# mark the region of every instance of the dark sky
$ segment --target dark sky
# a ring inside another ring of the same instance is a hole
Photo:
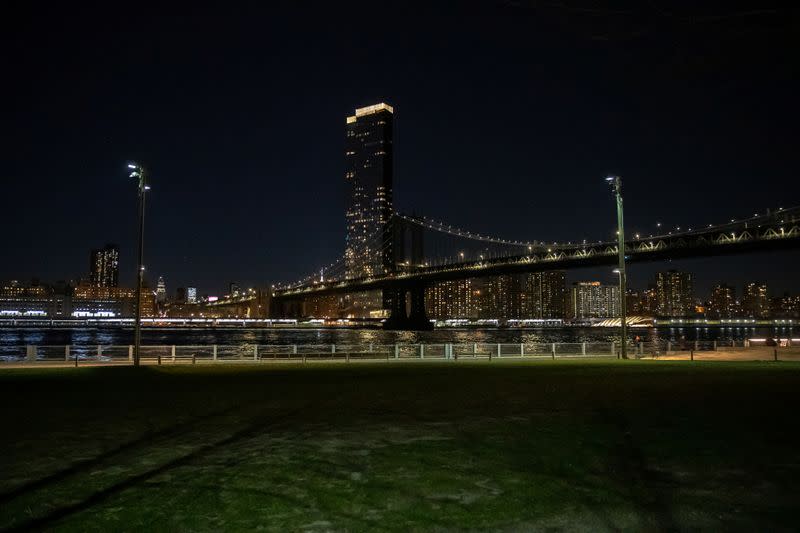
[[[751,3],[579,2],[553,0],[439,5],[434,9],[421,4],[267,3],[238,7],[145,10],[138,4],[97,9],[35,7],[6,13],[3,29],[4,71],[2,177],[3,244],[0,279],[71,279],[86,273],[89,249],[112,241],[121,245],[122,281],[131,285],[135,268],[136,193],[124,165],[134,159],[150,167],[153,190],[148,204],[146,262],[150,276],[164,275],[171,293],[178,286],[197,285],[202,293],[221,293],[229,280],[251,285],[294,279],[341,254],[344,240],[344,118],[357,107],[385,100],[396,108],[396,206],[484,233],[528,240],[599,240],[614,235],[614,204],[603,177],[612,172],[624,176],[628,231],[649,231],[658,220],[666,226],[700,225],[800,203],[798,112],[798,11]],[[740,284],[751,278],[766,279],[777,290],[800,291],[797,251],[732,259],[706,259],[668,265],[696,271],[701,288],[717,280]],[[661,265],[631,267],[632,284],[643,285]],[[571,280],[597,276],[612,282],[612,273],[584,270],[571,273]]]

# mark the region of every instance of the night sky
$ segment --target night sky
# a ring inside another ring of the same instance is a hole
[[[616,223],[613,199],[603,177],[612,172],[623,176],[628,232],[650,232],[659,220],[665,227],[703,225],[800,204],[798,112],[799,10],[763,8],[763,3],[713,3],[617,2],[487,2],[464,9],[407,4],[285,3],[281,9],[266,6],[144,10],[138,5],[98,9],[34,7],[26,12],[7,11],[3,27],[4,73],[2,173],[3,248],[0,279],[75,279],[88,271],[88,250],[112,241],[121,247],[121,282],[132,286],[135,268],[136,190],[124,167],[132,159],[150,168],[152,186],[146,222],[146,259],[151,283],[162,274],[172,295],[177,286],[197,286],[200,293],[221,294],[231,280],[246,286],[296,279],[342,254],[345,233],[344,120],[357,107],[383,101],[395,106],[396,150],[395,207],[430,216],[482,233],[527,240],[595,240],[612,238]],[[786,252],[735,258],[713,258],[662,265],[631,266],[631,285],[642,286],[662,267],[687,268],[696,272],[701,292],[718,280],[740,285],[751,279],[765,279],[775,290],[800,292],[800,252]],[[570,279],[616,279],[609,271],[571,271]]]

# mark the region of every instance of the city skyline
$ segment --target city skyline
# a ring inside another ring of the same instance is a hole
[[[355,108],[386,101],[396,113],[395,203],[404,210],[437,216],[474,231],[513,238],[566,241],[607,239],[614,232],[613,204],[601,180],[609,172],[619,172],[626,182],[626,221],[630,232],[701,225],[791,204],[800,194],[796,176],[796,129],[790,120],[795,82],[783,59],[791,39],[772,18],[754,25],[760,42],[738,45],[735,31],[709,30],[729,48],[715,51],[707,37],[683,36],[692,54],[661,46],[672,35],[667,25],[638,38],[598,41],[583,33],[563,34],[551,25],[565,13],[526,17],[526,8],[488,4],[459,16],[454,32],[463,40],[457,52],[438,39],[436,28],[402,16],[366,33],[379,32],[385,50],[362,50],[356,38],[313,27],[328,46],[321,50],[302,42],[278,56],[267,45],[287,37],[281,27],[253,48],[253,24],[244,14],[219,31],[231,38],[217,52],[218,75],[233,80],[213,93],[211,79],[194,71],[201,51],[182,54],[184,40],[198,37],[213,21],[213,14],[200,9],[185,19],[181,32],[172,32],[171,19],[139,21],[155,35],[165,62],[152,61],[148,43],[130,47],[128,27],[108,34],[90,18],[74,21],[69,60],[24,48],[11,63],[26,75],[10,125],[18,132],[4,170],[10,198],[35,198],[42,213],[21,232],[7,236],[8,260],[0,266],[0,279],[68,279],[75,276],[92,242],[119,242],[121,284],[132,285],[135,258],[135,189],[124,174],[124,163],[133,158],[152,169],[145,261],[151,286],[161,274],[174,286],[197,286],[201,293],[222,293],[229,278],[251,286],[299,278],[339,256],[344,242],[341,120]],[[793,266],[800,258],[796,251],[773,254],[673,262],[671,266],[696,272],[698,286],[709,288],[722,278],[738,284],[763,278],[779,291],[800,291]],[[129,72],[140,70],[152,79],[169,79],[172,68],[194,81],[187,93],[168,83],[131,93]],[[325,81],[296,67],[312,53],[328,58]],[[631,265],[631,285],[640,286],[664,265]],[[263,63],[290,77],[282,86],[247,66]],[[91,59],[99,84],[82,80],[72,61]],[[393,46],[392,38],[409,28],[417,30],[420,38],[408,47]],[[613,282],[611,271],[570,271],[570,279],[593,278]],[[34,31],[55,43],[63,29],[46,21]],[[59,258],[55,262],[27,253],[33,241]],[[12,201],[8,217],[24,219],[26,204]],[[437,23],[449,21],[450,13],[434,10],[428,14]],[[365,70],[348,61],[353,53],[375,68]],[[486,17],[494,23],[488,33],[472,32]],[[200,122],[200,110],[220,110]],[[554,40],[562,45],[555,54],[545,45]],[[740,105],[741,101],[759,101],[757,110]],[[489,58],[498,58],[504,68],[493,68]],[[82,116],[71,116],[70,107],[82,108]],[[151,115],[146,124],[138,119],[146,109]],[[708,70],[693,69],[701,58]],[[121,62],[114,51],[128,50]],[[62,83],[45,83],[53,75]]]
[[[792,410],[800,383],[800,62],[800,6],[733,0],[722,2],[480,0],[468,2],[229,2],[224,4],[14,3],[5,8],[3,130],[0,171],[3,188],[3,259],[0,263],[0,398],[8,444],[0,458],[0,530],[305,531],[779,531],[796,529],[800,456]]]
[[[568,282],[564,269],[539,272],[478,277],[432,283],[425,291],[425,305],[429,317],[439,322],[452,319],[476,321],[556,320],[550,324],[581,325],[587,320],[615,318],[619,312],[619,286],[591,279]],[[704,319],[709,320],[746,319],[775,320],[800,318],[800,295],[776,292],[761,280],[752,280],[738,287],[720,280],[706,293],[695,291],[693,272],[672,270],[659,271],[646,287],[629,287],[625,295],[630,317],[640,324],[648,323],[648,319]],[[197,295],[196,287],[178,287],[170,291],[161,276],[156,288],[143,288],[145,316],[180,318],[190,317],[247,318],[282,317],[285,313],[306,319],[330,319],[367,317],[372,313],[357,314],[336,295],[308,298],[297,308],[283,310],[271,305],[270,287],[243,287],[231,281],[225,295]],[[135,289],[97,284],[91,275],[74,284],[9,281],[0,284],[0,317],[61,319],[68,318],[125,318],[133,314]]]

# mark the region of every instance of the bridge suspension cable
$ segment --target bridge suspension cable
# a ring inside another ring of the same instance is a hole
[[[318,281],[338,281],[347,278],[348,269],[358,272],[365,270],[366,265],[372,260],[382,257],[385,251],[391,246],[391,242],[387,242],[384,238],[384,228],[379,228],[359,243],[360,252],[353,265],[348,265],[346,255],[342,255],[328,265],[318,268],[308,275],[295,281],[277,284],[276,288],[282,289],[287,288],[294,288],[312,284]],[[368,253],[363,253],[366,249]]]
[[[462,229],[428,217],[414,217],[397,212],[394,215],[407,221],[432,230],[453,236],[466,239],[488,243],[528,248],[544,246],[544,243],[537,241],[521,241],[504,239],[467,231]]]
[[[347,278],[348,269],[359,273],[365,270],[365,265],[370,261],[381,257],[392,244],[385,237],[385,228],[380,228],[358,244],[363,253],[359,253],[354,265],[347,265],[347,257],[343,255],[324,267],[319,268],[310,274],[293,282],[278,284],[276,288],[294,288],[314,284],[318,280],[322,282],[339,281]],[[508,253],[515,255],[521,251],[548,247],[545,243],[537,241],[519,241],[500,238],[467,231],[444,223],[428,217],[415,217],[394,211],[393,216],[420,227],[450,236],[481,243],[504,246],[514,249]],[[506,254],[498,254],[496,250],[489,255],[495,257]],[[437,259],[432,258],[431,264],[438,263]],[[358,275],[349,277],[368,277]]]

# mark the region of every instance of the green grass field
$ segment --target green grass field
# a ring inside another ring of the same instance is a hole
[[[0,529],[119,530],[197,530],[340,531],[479,530],[524,531],[542,529],[593,530],[794,530],[800,521],[800,442],[797,421],[800,365],[795,363],[601,362],[561,361],[526,363],[483,362],[285,366],[219,366],[122,368],[6,369],[0,373],[4,441],[0,464]]]

